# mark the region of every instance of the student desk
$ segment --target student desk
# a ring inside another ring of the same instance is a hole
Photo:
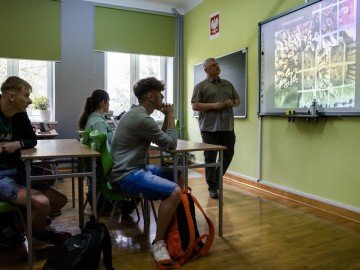
[[[38,140],[50,139],[54,139],[58,136],[59,136],[58,132],[54,129],[48,130],[50,131],[41,132],[40,129],[37,128],[35,132]],[[74,178],[72,178],[72,207],[75,208],[75,189]],[[48,161],[53,170],[57,175],[57,164],[60,162],[58,161],[50,160]],[[71,159],[72,167],[72,172],[74,169],[74,164],[73,159]],[[63,179],[58,179],[59,181]]]
[[[193,142],[179,139],[177,142],[177,148],[173,150],[162,149],[155,145],[151,145],[151,149],[155,149],[160,150],[160,156],[151,156],[148,158],[155,158],[162,157],[161,151],[171,155],[173,162],[174,178],[177,183],[177,176],[178,178],[177,171],[180,170],[184,170],[186,182],[186,187],[188,183],[188,170],[194,168],[219,167],[219,236],[222,237],[223,233],[223,150],[227,148],[225,146],[208,144],[204,143],[197,142]],[[219,157],[218,162],[205,164],[207,163],[188,164],[188,157],[190,152],[201,151],[209,151],[207,150],[215,151],[219,153]]]
[[[21,151],[21,158],[25,161],[26,169],[26,184],[27,194],[30,194],[31,185],[31,181],[39,180],[52,179],[75,177],[91,177],[92,181],[92,186],[96,186],[96,157],[100,156],[100,153],[91,149],[85,145],[81,144],[77,139],[51,139],[49,140],[38,140],[37,146],[35,148],[27,149]],[[41,160],[45,161],[49,159],[52,160],[60,158],[91,158],[92,162],[91,171],[85,172],[75,172],[51,175],[31,176],[31,163],[36,160]],[[28,247],[28,261],[29,269],[32,269],[33,256],[32,239],[31,197],[27,195],[27,225]],[[83,228],[84,222],[83,196],[79,196],[79,224],[80,228]],[[92,189],[92,200],[94,204],[92,208],[94,216],[97,217],[96,208],[96,189]],[[82,185],[79,188],[79,193],[83,194]]]

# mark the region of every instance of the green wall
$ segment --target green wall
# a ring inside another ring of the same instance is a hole
[[[308,123],[302,119],[298,119],[293,123],[288,123],[287,118],[277,117],[266,117],[262,120],[261,173],[260,179],[269,184],[275,185],[337,204],[360,211],[360,182],[359,178],[360,172],[359,158],[356,152],[360,150],[357,140],[360,136],[359,118],[322,118],[318,123],[312,122]],[[258,179],[258,137],[260,122],[257,116],[258,98],[258,23],[285,11],[289,10],[303,4],[303,0],[272,1],[256,0],[205,0],[204,2],[185,15],[185,79],[186,121],[188,125],[185,129],[186,137],[191,140],[202,141],[198,127],[197,119],[193,117],[190,101],[193,89],[193,66],[201,62],[208,57],[217,57],[248,47],[248,70],[247,119],[235,119],[235,130],[237,138],[235,156],[229,169],[235,174],[250,179]],[[209,37],[209,18],[215,11],[220,11],[220,36],[212,41]],[[203,156],[199,155],[195,158],[203,160]]]

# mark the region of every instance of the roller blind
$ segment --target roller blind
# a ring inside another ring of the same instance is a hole
[[[118,9],[100,6],[95,6],[95,49],[101,51],[109,51],[136,54],[143,54],[163,56],[175,56],[175,40],[176,18],[172,16],[146,13],[137,11]]]
[[[61,1],[47,0],[0,0],[0,34],[1,38],[0,47],[0,57],[6,58],[32,59],[37,60],[51,60],[58,61],[61,57],[60,41],[61,33]]]

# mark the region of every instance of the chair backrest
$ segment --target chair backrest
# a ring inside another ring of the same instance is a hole
[[[99,132],[98,130],[94,130],[90,132],[90,137],[92,141],[91,148],[99,152],[101,156],[97,160],[97,169],[96,176],[98,189],[102,192],[106,193],[109,189],[107,180],[110,173],[112,169],[113,164],[113,160],[111,155],[107,147],[107,136],[105,132]]]
[[[91,145],[90,132],[93,130],[89,129],[86,129],[88,130],[82,130],[78,131],[80,138],[80,143],[81,143],[90,147]]]
[[[90,129],[86,129],[88,130],[82,130],[78,131],[78,133],[80,137],[80,143],[81,143],[88,146],[90,149],[91,145],[91,142],[90,133],[92,130]],[[91,168],[91,161],[88,159],[82,159],[82,163],[85,171],[89,171]]]

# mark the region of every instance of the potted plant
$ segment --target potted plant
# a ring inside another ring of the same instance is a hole
[[[34,97],[32,101],[33,103],[33,109],[39,110],[40,112],[41,121],[45,122],[49,122],[51,117],[51,112],[49,109],[50,107],[48,98],[45,96],[42,96],[38,97]]]

